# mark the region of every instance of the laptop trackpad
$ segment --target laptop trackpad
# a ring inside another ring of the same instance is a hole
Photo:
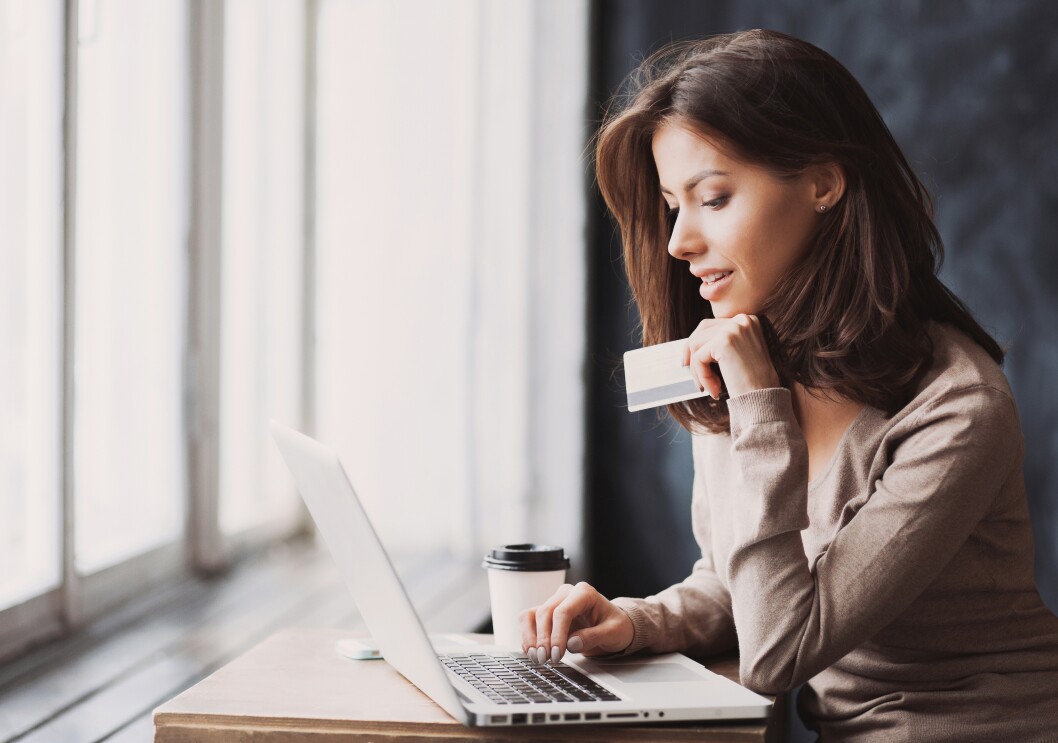
[[[650,663],[616,663],[608,662],[604,664],[597,664],[597,669],[615,677],[624,683],[683,682],[701,681],[702,677],[679,663],[662,662]]]

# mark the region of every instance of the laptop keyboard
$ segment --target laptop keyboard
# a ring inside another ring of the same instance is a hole
[[[560,662],[537,666],[524,657],[481,654],[449,654],[438,656],[447,669],[466,681],[492,701],[499,704],[610,701],[619,701],[620,698],[574,668]]]

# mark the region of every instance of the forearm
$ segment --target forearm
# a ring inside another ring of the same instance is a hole
[[[742,682],[759,692],[783,692],[807,680],[877,633],[910,605],[947,565],[979,523],[1017,463],[1020,431],[1011,401],[993,388],[979,386],[945,392],[910,419],[882,477],[875,480],[855,514],[839,530],[825,552],[810,567],[799,532],[807,526],[807,447],[793,414],[788,389],[763,389],[728,400],[732,424],[732,454],[739,473],[730,528],[736,538],[725,569],[738,636]]]
[[[622,597],[613,602],[628,614],[635,630],[632,643],[622,654],[644,651],[655,653],[680,652],[700,657],[730,650],[737,646],[731,607],[730,596],[715,573],[701,562],[687,579],[656,594],[643,599]]]

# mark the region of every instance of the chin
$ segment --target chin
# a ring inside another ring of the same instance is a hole
[[[729,319],[734,317],[739,314],[754,315],[759,314],[759,310],[755,308],[747,308],[734,305],[724,301],[720,301],[715,303],[710,303],[714,319]]]

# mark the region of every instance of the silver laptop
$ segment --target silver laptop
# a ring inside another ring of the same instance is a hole
[[[554,725],[760,718],[766,715],[772,703],[680,654],[640,655],[598,660],[569,652],[560,662],[534,666],[520,650],[491,645],[433,645],[407,595],[336,454],[318,442],[272,420],[272,433],[316,524],[385,660],[453,717],[468,726]]]

